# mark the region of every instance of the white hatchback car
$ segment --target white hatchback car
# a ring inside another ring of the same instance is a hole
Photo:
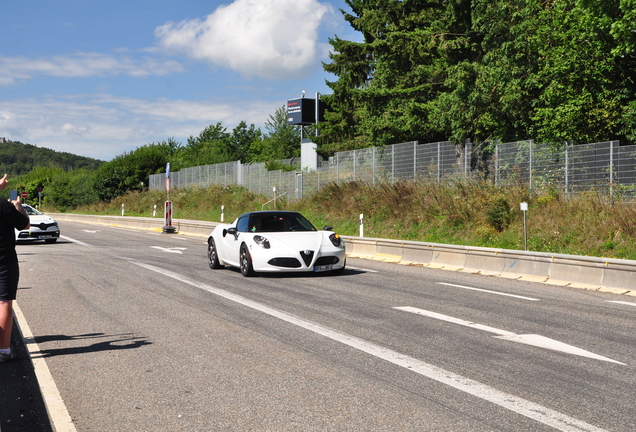
[[[16,230],[16,241],[44,240],[47,243],[55,243],[60,235],[58,224],[55,220],[32,207],[28,205],[24,204],[22,204],[30,219],[30,228],[20,231]]]

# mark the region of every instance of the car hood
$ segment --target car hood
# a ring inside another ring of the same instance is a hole
[[[306,249],[315,250],[319,249],[325,237],[325,233],[320,231],[302,232],[295,231],[297,232],[274,232],[256,233],[253,235],[260,235],[268,239],[270,242],[272,249],[286,247],[295,250],[304,250]]]
[[[31,226],[32,225],[38,225],[42,223],[48,224],[53,223],[56,221],[50,217],[46,215],[32,215],[30,216],[29,217]]]

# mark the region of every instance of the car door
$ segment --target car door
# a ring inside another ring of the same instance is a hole
[[[245,215],[240,217],[239,217],[235,225],[236,229],[236,233],[232,233],[228,232],[223,239],[226,256],[224,260],[228,263],[235,266],[239,266],[239,261],[240,247],[244,239],[241,237],[248,231],[249,215]]]

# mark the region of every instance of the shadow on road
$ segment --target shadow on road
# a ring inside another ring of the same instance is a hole
[[[130,334],[111,335],[107,335],[103,333],[90,333],[81,335],[57,335],[39,336],[35,338],[38,345],[53,341],[67,341],[87,339],[106,338],[115,338],[110,340],[99,342],[84,346],[79,346],[60,348],[42,349],[38,352],[31,353],[31,358],[45,358],[62,355],[69,355],[128,349],[133,349],[152,344],[144,338],[134,337]]]

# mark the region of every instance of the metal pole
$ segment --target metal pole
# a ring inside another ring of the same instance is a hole
[[[565,199],[567,203],[569,199],[569,146],[567,142],[565,144]]]
[[[495,145],[495,185],[498,186],[499,182],[499,145],[498,141]]]
[[[533,141],[531,140],[530,139],[529,154],[529,187],[531,193],[532,191],[532,145]]]
[[[614,141],[610,141],[610,162],[609,166],[610,180],[610,204],[613,205],[613,180],[614,182],[613,175],[613,165]]]
[[[373,147],[372,150],[372,170],[373,178],[372,182],[373,186],[375,186],[376,178],[376,172],[375,168],[376,164],[376,147]]]
[[[527,241],[527,230],[526,215],[526,211],[523,212],[524,216],[524,250],[526,251],[528,250]]]
[[[439,184],[441,177],[441,162],[442,164],[441,157],[441,142],[438,142],[437,145],[437,171],[437,181]]]

